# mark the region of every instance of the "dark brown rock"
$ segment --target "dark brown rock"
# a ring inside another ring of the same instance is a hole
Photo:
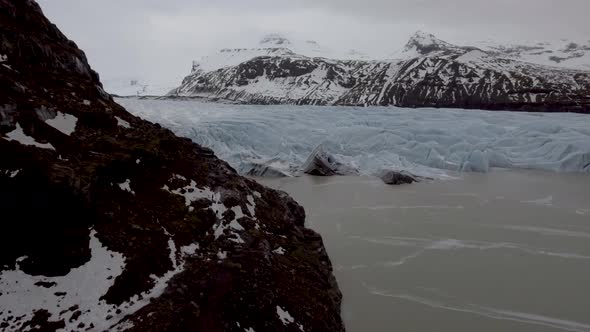
[[[384,183],[391,185],[411,184],[415,182],[419,182],[417,177],[410,174],[404,172],[392,171],[382,171],[378,176],[382,179]]]
[[[83,302],[74,314],[31,302],[32,311],[7,330],[38,326],[46,330],[84,326],[109,329],[115,325],[139,331],[242,331],[246,328],[262,331],[300,330],[298,324],[307,331],[340,331],[344,329],[340,314],[341,295],[332,272],[331,264],[319,235],[304,227],[305,211],[286,195],[239,176],[228,164],[216,158],[211,151],[156,125],[133,116],[118,105],[103,90],[97,74],[88,66],[84,53],[45,18],[38,5],[30,0],[0,0],[0,54],[7,57],[0,65],[0,271],[21,270],[30,275],[59,277],[92,263],[94,252],[88,245],[95,237],[112,256],[124,256],[124,270],[104,278],[114,283],[100,298],[113,307],[102,317],[108,321],[93,321],[91,310]],[[67,134],[48,121],[65,115],[77,119],[74,132]],[[277,306],[287,310],[297,323],[283,325],[277,314]],[[77,294],[75,290],[61,289],[53,295],[57,303]],[[167,274],[173,273],[161,293],[154,293],[155,280],[161,280]],[[183,195],[206,190],[214,194],[188,201]],[[11,139],[20,130],[33,146]],[[139,310],[131,310],[128,306],[143,299],[147,300]],[[285,249],[284,256],[272,253],[278,246]],[[197,244],[190,252],[181,250]]]
[[[302,166],[302,171],[307,174],[317,176],[351,175],[359,174],[357,170],[342,163],[337,160],[320,145],[314,149],[306,161]]]

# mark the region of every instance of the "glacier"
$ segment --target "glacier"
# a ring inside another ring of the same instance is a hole
[[[301,167],[313,151],[320,146],[340,163],[358,171],[362,175],[374,175],[384,170],[407,171],[419,176],[441,179],[455,177],[461,172],[487,172],[493,169],[531,169],[561,172],[577,172],[590,173],[590,116],[570,113],[533,113],[448,109],[414,109],[391,107],[348,107],[276,105],[272,106],[209,103],[196,100],[157,100],[127,98],[115,100],[136,116],[161,124],[177,134],[209,148],[242,174],[247,174],[255,167],[264,165],[291,176],[299,174]]]

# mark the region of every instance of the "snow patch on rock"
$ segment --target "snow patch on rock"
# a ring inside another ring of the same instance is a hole
[[[131,128],[131,127],[130,123],[124,120],[119,117],[115,116],[115,118],[117,121],[119,126],[126,128]]]
[[[288,312],[279,306],[276,306],[276,311],[277,315],[284,325],[288,325],[295,322],[294,318]]]
[[[21,144],[45,149],[54,150],[55,152],[55,148],[49,143],[41,143],[37,142],[34,138],[25,134],[23,130],[17,122],[16,129],[6,134],[6,136],[4,139],[11,141],[15,141]]]
[[[59,112],[57,112],[57,116],[55,118],[44,121],[49,125],[53,127],[68,136],[72,134],[75,130],[77,124],[78,118],[70,114]]]
[[[236,243],[241,244],[245,243],[239,232],[242,232],[246,229],[237,221],[246,216],[241,206],[235,206],[228,209],[222,201],[222,197],[220,192],[215,192],[206,187],[200,189],[194,180],[190,180],[190,184],[177,189],[171,190],[168,185],[164,185],[162,189],[176,195],[183,196],[185,200],[185,204],[190,212],[194,211],[194,207],[190,205],[197,200],[205,199],[209,201],[211,206],[207,207],[214,212],[218,220],[213,227],[213,234],[216,240],[225,234],[225,230],[230,230],[229,235],[229,240]],[[250,195],[248,195],[246,206],[253,220],[256,220],[255,215],[255,207],[254,198]],[[229,222],[225,220],[224,216],[227,211],[233,211],[234,217]],[[181,175],[174,175],[171,180],[178,179],[189,181]]]
[[[278,248],[274,250],[273,249],[273,253],[280,255],[284,255],[285,254],[285,250],[281,247]]]
[[[129,179],[126,179],[126,181],[122,183],[119,183],[118,186],[119,186],[121,190],[126,191],[130,193],[135,194],[135,192],[131,189],[130,185],[131,183]]]
[[[116,307],[107,304],[100,299],[114,283],[115,278],[123,272],[125,264],[125,258],[119,253],[110,251],[102,245],[96,236],[96,231],[92,230],[90,236],[91,260],[78,268],[72,269],[67,275],[60,277],[31,276],[21,271],[18,263],[26,258],[17,259],[17,268],[12,271],[4,271],[0,273],[0,322],[11,316],[17,317],[26,316],[17,323],[9,323],[8,331],[16,331],[21,329],[21,325],[32,318],[34,311],[44,309],[51,313],[50,322],[64,319],[66,331],[75,331],[79,323],[83,322],[88,326],[92,323],[98,329],[106,329],[117,320],[113,319],[109,321],[105,318],[110,314],[114,314]],[[81,316],[74,318],[71,311],[65,310],[77,305]],[[40,282],[54,285],[48,288],[37,284]],[[132,312],[128,311],[121,314],[120,318]]]

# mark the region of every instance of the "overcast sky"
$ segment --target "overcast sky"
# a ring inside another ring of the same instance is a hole
[[[480,40],[512,41],[516,42],[550,40],[565,38],[582,41],[590,39],[590,24],[588,19],[590,0],[39,0],[44,12],[62,31],[85,51],[93,68],[98,71],[103,79],[119,77],[136,77],[141,79],[170,81],[189,73],[192,60],[226,47],[245,47],[255,45],[264,34],[275,32],[302,39],[314,39],[323,46],[334,49],[358,49],[372,54],[391,53],[402,47],[412,33],[418,30],[429,32],[446,41],[462,44]]]

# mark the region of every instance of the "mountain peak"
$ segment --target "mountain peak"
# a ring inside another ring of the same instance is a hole
[[[440,41],[435,35],[422,31],[418,30],[420,31],[416,31],[410,38],[410,40],[413,40],[425,42],[431,42]]]
[[[406,51],[412,50],[417,52],[418,54],[425,55],[435,51],[451,48],[454,46],[444,41],[439,39],[432,34],[421,31],[417,31],[409,40],[405,47]]]

